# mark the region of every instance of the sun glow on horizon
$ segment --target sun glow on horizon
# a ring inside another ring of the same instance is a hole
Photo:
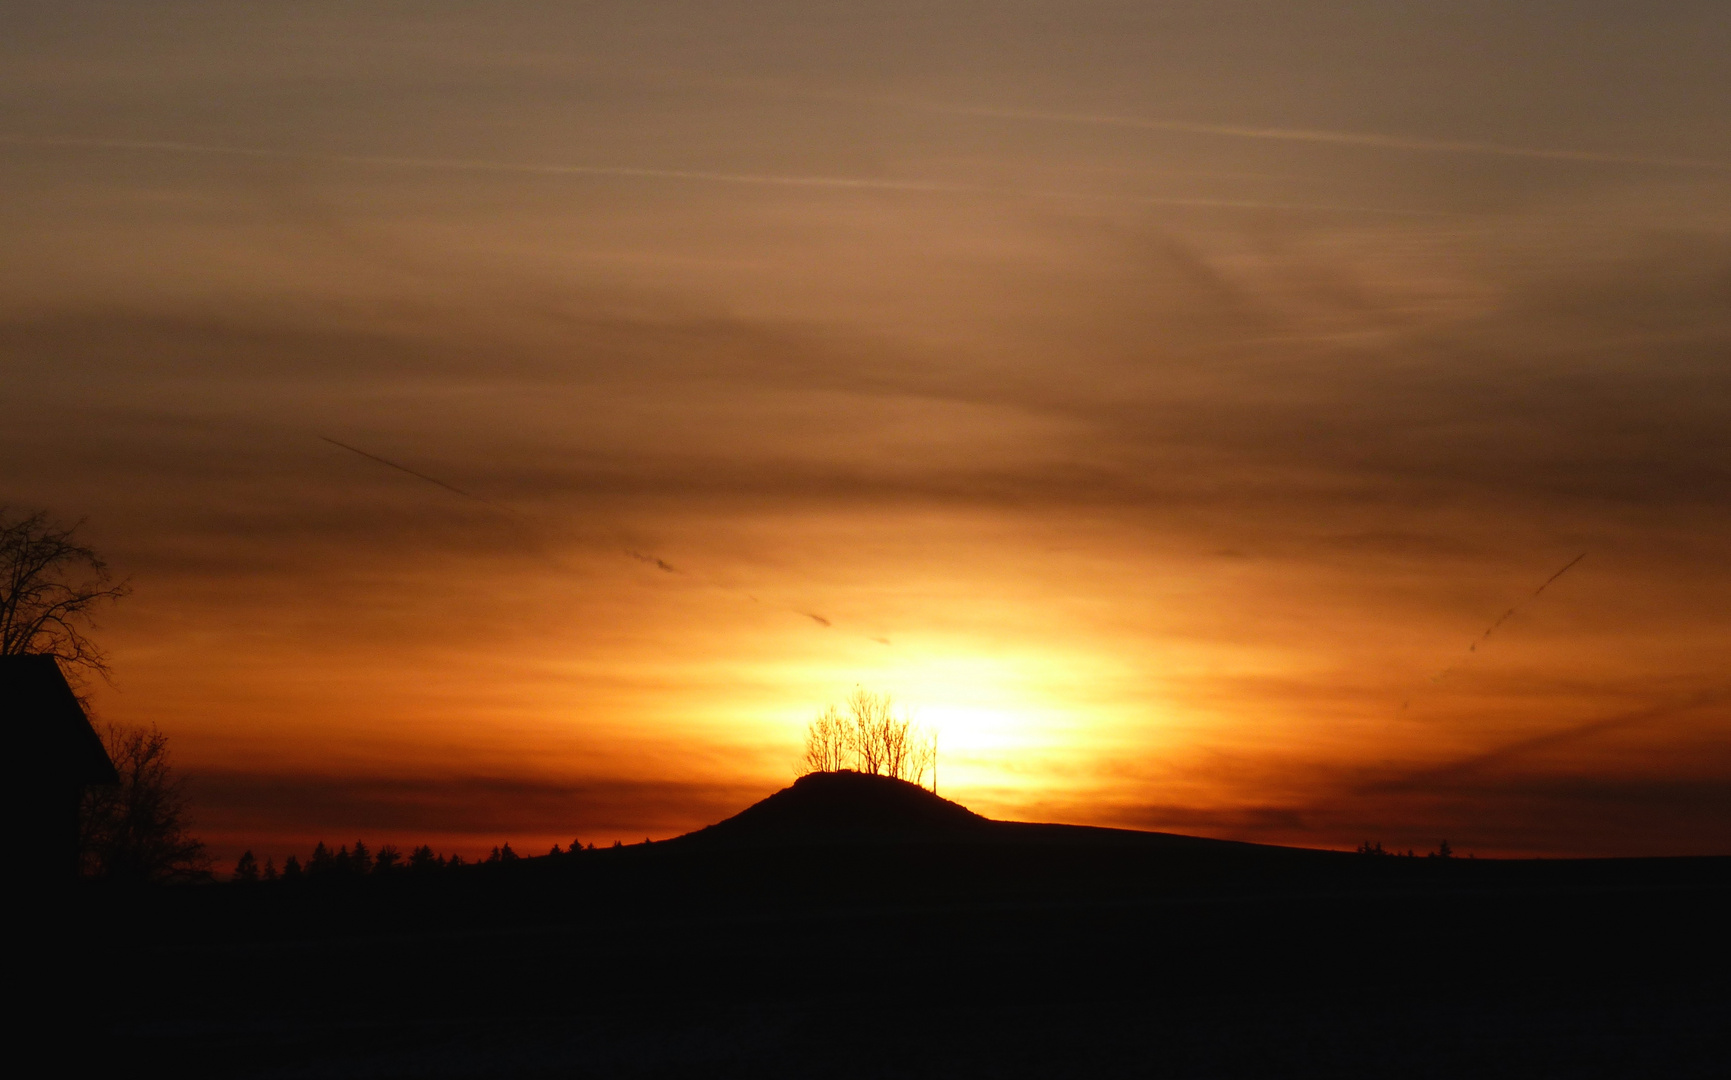
[[[939,735],[939,789],[982,812],[1333,844],[1458,842],[1486,851],[1680,853],[1722,848],[1731,602],[1726,175],[1698,165],[1728,159],[1718,9],[1630,18],[1614,81],[1580,58],[1597,19],[1500,19],[1474,8],[1324,18],[1268,4],[1256,36],[1209,5],[1083,5],[1072,15],[1005,7],[984,36],[973,11],[911,4],[861,17],[824,8],[645,7],[304,5],[264,23],[211,0],[114,19],[69,0],[1,35],[0,93],[38,134],[7,145],[0,254],[0,469],[7,503],[88,521],[87,540],[136,591],[102,620],[116,685],[93,687],[101,717],[168,731],[214,832],[322,827],[500,838],[500,828],[660,837],[700,826],[792,781],[809,719],[859,686],[889,695]],[[1592,554],[1531,603],[1535,586],[1583,551]],[[969,107],[928,108],[943,87]]]

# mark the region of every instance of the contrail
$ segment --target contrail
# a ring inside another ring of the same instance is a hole
[[[399,463],[327,436],[319,435],[322,440],[361,456],[435,485],[447,491],[477,502],[517,520],[522,517],[518,512],[510,508],[482,497],[442,480]],[[624,553],[632,558],[653,566],[668,573],[678,574],[683,572],[661,558],[628,548]]]
[[[243,157],[270,160],[299,161],[354,166],[535,175],[642,179],[738,185],[972,196],[1078,202],[1103,202],[1183,208],[1256,211],[1273,210],[1407,217],[1446,216],[1430,211],[1392,208],[1250,200],[1100,194],[1027,189],[918,179],[901,180],[861,177],[728,172],[615,165],[549,164],[461,159],[331,154],[167,140],[140,140],[70,137],[25,137],[0,135],[0,144],[122,150],[132,151]]]
[[[1520,610],[1538,598],[1552,584],[1585,558],[1588,553],[1584,552],[1572,559],[1538,586],[1532,593],[1509,608],[1494,620],[1487,629],[1470,643],[1466,655],[1458,662],[1447,667],[1429,680],[1433,684],[1439,683],[1459,669],[1462,664],[1503,625]],[[1410,695],[1402,702],[1401,709],[1410,707]]]
[[[1577,556],[1548,578],[1528,596],[1499,616],[1469,647],[1468,652],[1476,652],[1477,647],[1482,644],[1522,607],[1539,597],[1549,586],[1586,557],[1586,552]]]
[[[482,504],[509,517],[515,522],[522,524],[522,516],[516,511],[456,486],[445,481],[402,464],[327,436],[319,435],[321,440],[373,461],[435,485],[447,491]],[[632,549],[626,549],[624,553],[631,558],[672,574],[680,574],[684,572],[658,557]]]
[[[628,549],[625,553],[632,558],[657,568],[665,572],[676,574],[683,572],[660,558],[637,551]]]
[[[319,439],[371,460],[433,484],[455,494],[482,504],[496,511],[515,517],[516,512],[507,507],[477,495],[444,481],[404,465],[327,436],[320,435]]]
[[[435,485],[458,496],[478,502],[519,522],[522,517],[515,511],[432,476],[378,455],[321,434],[321,440],[373,461]],[[667,573],[684,575],[683,571],[659,557],[633,549],[625,549],[624,554],[633,559]],[[795,608],[785,609],[811,620],[823,628],[832,628],[834,622],[823,615]],[[727,592],[745,596],[753,602],[759,602],[756,597],[738,588],[700,577],[704,583]],[[872,641],[888,646],[890,642],[882,637],[871,637]]]
[[[1118,115],[1099,115],[1053,111],[922,104],[929,111],[958,115],[1041,122],[1052,122],[1240,138],[1360,147],[1415,152],[1462,154],[1596,164],[1627,165],[1723,172],[1731,172],[1731,162],[1671,156],[1656,156],[1514,145],[1467,140],[1431,139],[1406,136],[1311,129],[1214,124]]]

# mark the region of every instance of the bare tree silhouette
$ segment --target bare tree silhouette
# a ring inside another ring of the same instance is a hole
[[[829,706],[812,721],[808,729],[805,755],[803,761],[806,772],[831,772],[850,767],[853,760],[853,727],[834,706]]]
[[[209,875],[209,861],[202,843],[187,833],[185,780],[175,775],[170,764],[166,735],[157,730],[105,724],[98,731],[119,775],[119,785],[86,787],[81,807],[80,822],[81,865],[86,875],[105,879],[161,882],[203,879]]]
[[[18,516],[0,507],[0,655],[46,654],[55,656],[69,673],[81,670],[108,675],[106,656],[85,634],[94,626],[92,614],[99,605],[124,597],[131,591],[125,582],[114,583],[106,564],[92,549],[74,541],[79,524],[66,527],[54,524],[43,511]]]
[[[937,736],[916,724],[905,710],[897,717],[892,697],[856,687],[845,703],[845,714],[834,706],[827,707],[809,724],[803,766],[806,773],[836,771],[853,768],[866,773],[889,776],[923,785],[929,771],[935,788]]]

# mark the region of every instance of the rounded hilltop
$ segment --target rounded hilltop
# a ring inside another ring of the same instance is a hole
[[[810,774],[734,816],[679,839],[691,843],[753,846],[851,841],[909,841],[954,838],[981,831],[993,822],[916,784],[887,776],[843,770]]]

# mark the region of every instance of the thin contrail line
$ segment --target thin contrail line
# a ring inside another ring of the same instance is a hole
[[[1487,629],[1472,641],[1463,657],[1432,677],[1429,682],[1435,685],[1455,672],[1478,651],[1479,646],[1483,644],[1520,610],[1538,598],[1552,584],[1587,557],[1587,553],[1583,552],[1575,557],[1546,579],[1530,594],[1513,605],[1494,620]],[[1401,709],[1406,709],[1411,705],[1412,695],[1402,701]]]
[[[1015,120],[1053,122],[1229,137],[1420,152],[1464,154],[1596,164],[1628,165],[1724,172],[1731,172],[1731,162],[1661,155],[1646,155],[1540,147],[1529,147],[1470,140],[1430,139],[1420,137],[1314,129],[1218,124],[1118,115],[1102,115],[1042,110],[1029,110],[926,104],[921,107],[939,113]]]
[[[358,455],[415,477],[458,495],[482,504],[490,508],[513,517],[517,516],[516,512],[507,507],[477,495],[444,481],[399,463],[327,436],[319,435],[320,439]]]
[[[1521,608],[1537,598],[1554,582],[1586,557],[1584,552],[1570,561],[1548,578],[1528,596],[1507,610],[1492,623],[1469,647],[1468,652],[1475,652],[1478,646],[1487,640],[1510,618]]]
[[[242,157],[267,160],[300,161],[353,166],[530,175],[642,179],[735,185],[994,197],[1080,202],[1106,202],[1202,209],[1243,210],[1277,210],[1407,217],[1436,217],[1437,212],[1379,207],[1206,198],[1144,196],[1036,190],[930,180],[900,180],[842,176],[766,174],[612,165],[546,164],[465,159],[333,154],[164,140],[138,140],[71,137],[24,137],[0,135],[0,144]]]

